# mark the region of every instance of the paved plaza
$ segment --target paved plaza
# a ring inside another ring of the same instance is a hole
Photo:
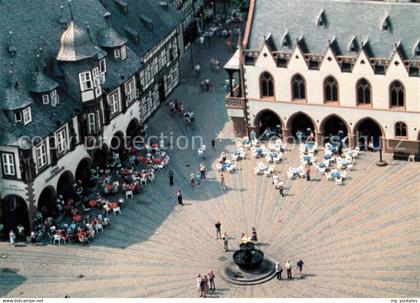
[[[198,297],[195,279],[198,273],[205,274],[211,269],[216,273],[216,290],[210,297],[420,297],[420,220],[419,193],[420,185],[419,164],[395,161],[387,154],[388,167],[376,167],[378,154],[365,152],[356,162],[356,166],[343,186],[338,186],[315,173],[311,182],[303,180],[286,181],[286,197],[282,198],[271,184],[271,178],[255,175],[254,170],[258,160],[249,159],[238,162],[238,170],[232,174],[226,174],[227,191],[222,190],[215,166],[221,151],[232,151],[235,145],[232,125],[228,119],[224,103],[225,91],[223,85],[227,74],[210,71],[209,61],[212,56],[218,56],[224,63],[232,53],[225,48],[223,40],[213,40],[210,47],[194,49],[194,59],[202,65],[202,78],[210,78],[216,89],[212,92],[200,92],[199,79],[194,78],[188,51],[183,58],[183,68],[180,85],[171,97],[185,104],[186,109],[194,111],[197,119],[192,125],[186,125],[180,115],[171,113],[165,103],[149,122],[148,134],[182,135],[203,137],[208,150],[206,162],[209,177],[198,190],[189,185],[189,174],[197,170],[200,160],[196,150],[170,150],[171,162],[170,167],[175,173],[175,186],[168,186],[167,170],[157,174],[157,180],[124,206],[121,216],[111,217],[112,223],[92,244],[83,247],[79,244],[17,247],[12,247],[7,243],[0,243],[0,296],[15,297],[153,297]],[[289,258],[294,266],[301,257],[305,263],[304,270],[305,278],[288,281],[272,280],[261,285],[239,286],[224,282],[220,277],[220,264],[232,256],[232,252],[223,253],[223,241],[215,239],[214,223],[218,220],[222,223],[222,230],[231,235],[230,248],[237,249],[241,232],[250,234],[252,226],[256,228],[259,238],[258,248],[283,265]],[[287,167],[299,165],[299,152],[296,148],[285,153],[286,160],[276,167],[285,181]],[[178,206],[175,194],[178,188],[182,189],[186,206]],[[217,138],[214,151],[209,146],[212,138]]]

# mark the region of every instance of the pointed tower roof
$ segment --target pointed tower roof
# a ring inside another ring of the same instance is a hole
[[[61,43],[57,58],[58,61],[77,61],[93,57],[97,55],[100,50],[93,44],[88,33],[84,29],[80,27],[72,20],[71,20],[69,25],[62,35],[60,41]]]
[[[98,42],[100,47],[112,48],[116,47],[120,47],[128,42],[127,41],[127,40],[119,35],[112,27],[111,24],[111,13],[107,12],[104,16],[105,20],[106,18],[107,23],[106,27],[99,32],[98,37]]]

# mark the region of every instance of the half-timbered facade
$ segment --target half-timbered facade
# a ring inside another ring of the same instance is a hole
[[[74,0],[69,4],[51,0],[45,1],[27,1],[0,2],[1,23],[0,27],[8,30],[0,31],[0,70],[0,221],[6,233],[21,223],[28,233],[32,228],[32,219],[38,211],[46,213],[52,208],[58,195],[67,196],[71,184],[76,180],[89,181],[90,167],[103,165],[109,150],[119,150],[114,141],[123,142],[141,133],[142,125],[159,106],[160,102],[169,95],[178,82],[178,30],[182,15],[173,7],[165,8],[155,1],[142,1],[142,11],[138,6],[138,1]],[[27,26],[35,15],[41,19]],[[136,17],[136,27],[129,21]]]

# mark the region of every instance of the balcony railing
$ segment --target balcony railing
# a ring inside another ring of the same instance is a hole
[[[238,85],[234,88],[233,92],[233,96],[232,97],[229,93],[226,97],[226,107],[228,108],[239,109],[243,109],[245,105],[245,98],[241,96],[240,95],[239,85]]]

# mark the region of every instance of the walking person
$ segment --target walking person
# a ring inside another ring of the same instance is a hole
[[[290,260],[288,260],[285,265],[285,268],[287,272],[287,279],[292,279],[292,266],[290,262]]]
[[[220,221],[217,221],[215,225],[216,231],[216,240],[220,239],[218,238],[222,239],[221,230],[221,225]]]
[[[201,68],[199,64],[198,64],[196,65],[195,65],[194,69],[196,78],[198,79],[200,75],[200,70]]]
[[[209,280],[207,276],[208,275],[204,275],[204,288],[205,294],[206,296],[209,292]]]
[[[215,291],[216,287],[215,286],[215,275],[211,269],[208,274],[209,278],[210,290],[211,290]]]
[[[13,230],[10,230],[9,235],[9,240],[11,245],[14,245],[15,244],[16,236]]]
[[[201,173],[199,172],[198,171],[195,175],[195,180],[196,188],[200,188],[201,184]]]
[[[276,276],[278,280],[282,280],[282,277],[281,277],[283,270],[280,264],[280,262],[276,262],[275,266]]]
[[[182,194],[180,189],[178,189],[177,194],[177,196],[178,204],[183,206],[184,205],[183,203],[183,199]]]
[[[220,176],[220,183],[223,190],[226,190],[225,179],[224,175],[222,173]]]
[[[169,184],[170,186],[174,185],[173,179],[174,177],[174,172],[171,170],[169,170],[168,174],[169,180]]]
[[[195,175],[196,174],[192,173],[190,175],[190,183],[192,187],[195,187]]]
[[[203,161],[200,165],[199,170],[200,168],[200,173],[201,179],[206,179],[205,173],[206,169],[206,167]]]
[[[207,282],[204,279],[204,277],[200,279],[200,297],[201,297],[205,298],[206,296],[205,282]]]
[[[225,252],[229,251],[228,244],[228,236],[226,232],[225,231],[222,238],[224,242],[224,252]]]
[[[196,278],[196,285],[199,293],[201,293],[201,283],[202,277],[201,279],[201,274],[198,274]],[[200,296],[201,298],[201,295]]]
[[[284,197],[284,183],[283,181],[279,181],[278,185],[279,189],[279,192],[282,197]]]
[[[301,258],[297,263],[297,265],[299,272],[301,280],[303,278],[302,273],[304,263]]]
[[[214,150],[216,142],[215,139],[212,139],[211,141],[211,145]]]

